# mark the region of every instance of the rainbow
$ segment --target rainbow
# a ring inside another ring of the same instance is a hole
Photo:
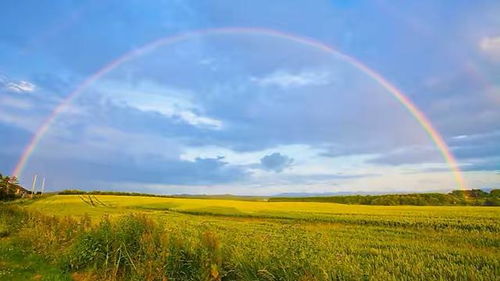
[[[307,46],[313,47],[324,52],[338,57],[348,62],[361,71],[373,79],[383,87],[400,103],[401,103],[422,127],[436,145],[450,169],[459,188],[466,189],[466,183],[455,158],[449,149],[443,138],[428,119],[407,96],[378,73],[358,60],[339,51],[333,47],[324,43],[309,38],[271,29],[240,27],[229,27],[227,28],[216,28],[197,30],[166,37],[151,42],[131,51],[112,61],[87,78],[70,93],[51,113],[44,121],[34,135],[20,157],[14,169],[12,174],[18,177],[22,174],[24,168],[40,141],[47,132],[60,113],[64,112],[74,99],[78,96],[89,86],[101,77],[114,69],[123,63],[148,52],[158,47],[176,43],[198,36],[218,34],[252,34],[261,35],[285,39]]]

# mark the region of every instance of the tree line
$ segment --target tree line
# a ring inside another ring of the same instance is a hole
[[[494,189],[488,192],[478,189],[472,189],[470,190],[455,190],[446,194],[440,193],[425,193],[403,194],[371,195],[328,196],[306,197],[273,197],[269,198],[269,202],[326,202],[348,204],[375,205],[406,205],[429,206],[445,206],[462,205],[485,206],[500,206],[500,189]]]

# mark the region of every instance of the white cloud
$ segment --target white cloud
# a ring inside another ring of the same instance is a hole
[[[496,36],[498,37],[483,37],[479,43],[479,48],[489,57],[495,60],[500,61],[500,36]]]
[[[191,111],[182,111],[178,113],[179,117],[188,123],[195,126],[206,126],[210,127],[214,129],[220,129],[222,126],[222,121],[215,119],[198,115]]]
[[[222,129],[222,121],[195,113],[196,107],[193,105],[177,99],[168,97],[161,97],[153,95],[141,94],[140,99],[130,98],[125,103],[142,111],[148,111],[157,112],[169,118],[177,118],[193,126],[202,127],[213,129]]]
[[[250,80],[262,86],[277,86],[283,88],[288,88],[308,86],[317,86],[329,84],[331,81],[331,76],[329,72],[321,71],[304,71],[293,73],[286,71],[282,70],[278,70],[268,75],[261,77],[252,77]]]
[[[23,80],[19,80],[19,81],[11,79],[8,77],[4,75],[0,75],[0,89],[3,88],[8,91],[10,92],[19,93],[28,93],[33,92],[36,88],[36,86],[32,83],[28,81]]]
[[[222,128],[223,122],[214,118],[209,117],[202,114],[203,108],[189,98],[193,95],[188,91],[165,87],[150,83],[141,83],[134,86],[121,83],[109,83],[100,88],[106,95],[106,96],[116,102],[125,104],[143,111],[157,112],[169,118],[175,118],[181,121],[196,127],[218,130]]]
[[[9,90],[13,92],[22,93],[26,93],[33,92],[35,89],[35,85],[27,81],[19,81],[15,82],[10,82],[5,85],[5,87]]]

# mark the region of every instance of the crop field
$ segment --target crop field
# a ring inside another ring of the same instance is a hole
[[[276,202],[99,195],[95,196],[56,195],[25,203],[12,203],[1,206],[0,223],[1,240],[0,249],[0,280],[27,280],[34,277],[40,280],[316,280],[497,280],[500,275],[500,209],[496,207],[446,206],[369,206],[306,202]],[[29,263],[39,264],[30,269]],[[31,254],[22,256],[19,251]]]

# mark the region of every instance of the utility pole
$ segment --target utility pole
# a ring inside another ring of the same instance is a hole
[[[44,193],[45,183],[46,178],[44,177],[42,181],[41,190],[41,194],[43,194]]]
[[[33,178],[32,187],[32,191],[31,198],[33,198],[36,186],[37,176],[37,174],[35,174]]]

